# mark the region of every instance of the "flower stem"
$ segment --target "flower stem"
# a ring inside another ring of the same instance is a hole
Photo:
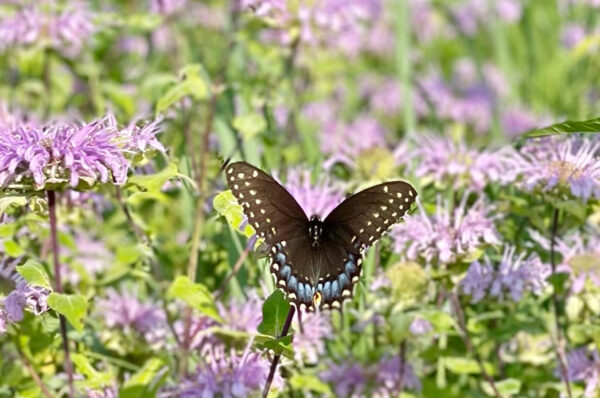
[[[246,247],[242,253],[241,253],[232,270],[227,276],[221,284],[220,288],[217,291],[214,296],[216,301],[225,291],[229,285],[229,283],[234,276],[238,273],[245,261],[249,254],[251,247]]]
[[[29,360],[23,352],[20,346],[18,345],[19,343],[15,341],[16,348],[19,356],[25,366],[25,367],[34,381],[40,389],[43,395],[47,398],[52,398],[53,396],[52,394],[44,384],[42,380],[38,374]]]
[[[57,230],[56,205],[56,195],[55,191],[47,190],[48,205],[50,224],[51,242],[53,254],[54,272],[54,288],[57,293],[63,293],[63,288],[61,278],[61,273],[59,259],[59,250]],[[66,325],[66,318],[61,314],[59,314],[60,327],[63,345],[63,349],[65,354],[65,369],[68,377],[69,393],[71,398],[75,398],[75,392],[73,380],[73,369],[69,351],[69,346]]]
[[[267,398],[275,373],[281,354],[276,354],[273,359],[271,365],[269,373],[267,378],[263,392],[263,398]],[[295,307],[293,304],[290,308],[280,336],[279,338],[286,336],[288,332],[295,313]]]
[[[499,392],[492,377],[486,371],[480,356],[474,348],[470,339],[466,325],[464,312],[462,310],[461,305],[455,291],[450,294],[450,299],[456,315],[458,319],[458,323],[462,333],[462,338],[470,355],[475,358],[481,373],[485,380],[488,382],[497,398],[502,398],[502,396]]]
[[[552,296],[552,305],[554,314],[556,342],[555,346],[557,358],[559,362],[561,372],[566,388],[568,397],[572,398],[572,394],[571,390],[566,361],[565,344],[561,327],[560,320],[559,298],[555,288],[553,289]],[[558,227],[559,213],[559,209],[554,209],[551,230],[550,257],[552,276],[554,276],[556,272],[556,259],[555,246]]]
[[[403,339],[400,345],[399,356],[399,381],[398,394],[401,394],[404,388],[405,365],[406,357],[406,339]]]

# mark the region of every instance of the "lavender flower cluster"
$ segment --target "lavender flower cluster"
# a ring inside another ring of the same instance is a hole
[[[496,270],[492,262],[487,256],[483,262],[477,261],[473,262],[469,268],[466,275],[459,284],[463,293],[471,296],[471,302],[476,303],[480,301],[487,295],[502,301],[507,293],[514,302],[520,301],[525,291],[530,291],[535,294],[540,294],[548,284],[546,280],[551,273],[551,267],[545,264],[536,256],[531,256],[527,258],[525,252],[515,256],[516,249],[512,247],[506,247],[502,258]]]
[[[131,159],[149,149],[165,150],[156,137],[159,127],[158,119],[142,128],[132,124],[120,130],[113,115],[109,115],[101,119],[83,125],[59,123],[44,125],[30,123],[13,127],[0,127],[0,186],[6,187],[12,184],[33,184],[36,189],[42,189],[48,184],[63,184],[68,182],[71,187],[78,187],[81,181],[90,186],[99,181],[105,183],[110,180],[116,184],[123,184],[126,180],[128,170],[131,166]]]

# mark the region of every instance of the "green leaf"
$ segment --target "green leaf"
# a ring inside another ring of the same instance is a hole
[[[213,205],[216,211],[221,215],[225,216],[228,223],[234,230],[239,230],[240,223],[245,219],[242,206],[237,201],[235,197],[230,190],[228,190],[217,194],[213,200]],[[253,227],[248,223],[242,232],[247,237],[251,237],[256,233]]]
[[[218,312],[211,294],[204,284],[194,283],[186,276],[178,276],[169,288],[166,296],[171,299],[175,298],[183,301],[190,306],[208,316],[222,323],[223,321]]]
[[[48,290],[52,290],[50,280],[45,270],[41,264],[36,261],[30,259],[24,264],[16,268],[17,271],[28,283],[48,289]]]
[[[565,285],[570,276],[568,273],[564,272],[558,272],[552,275],[550,275],[547,279],[549,283],[553,286],[556,293],[561,294],[565,291]]]
[[[49,295],[47,302],[50,308],[66,317],[66,318],[73,327],[80,332],[83,331],[83,321],[86,315],[88,303],[83,296],[79,295],[60,294],[54,292]]]
[[[178,174],[178,170],[176,165],[174,163],[170,163],[166,168],[157,173],[148,175],[135,175],[129,178],[126,187],[136,186],[144,191],[151,192],[160,192],[161,189],[166,182]]]
[[[240,132],[243,138],[247,140],[252,138],[267,128],[267,124],[262,114],[256,113],[251,113],[235,116],[232,122],[233,127]]]
[[[123,86],[113,83],[107,82],[102,85],[102,90],[105,96],[107,97],[125,113],[128,118],[133,117],[136,109],[136,104],[135,100],[132,95],[125,90]]]
[[[76,353],[72,353],[71,358],[78,373],[84,376],[86,380],[79,380],[76,382],[79,388],[98,388],[111,385],[113,382],[114,375],[110,372],[100,372],[95,369],[87,357],[84,355]]]
[[[444,364],[447,369],[456,374],[481,374],[480,368],[477,362],[473,359],[466,358],[462,357],[444,357]],[[493,368],[490,364],[484,363],[484,367],[487,373],[493,374]]]
[[[315,392],[323,395],[332,396],[333,393],[329,385],[323,382],[317,377],[311,374],[299,374],[297,373],[292,376],[290,380],[290,384],[294,390],[309,391]]]
[[[531,130],[523,135],[523,138],[530,138],[541,137],[550,135],[580,133],[585,132],[592,133],[596,133],[600,132],[600,118],[595,118],[584,121],[568,121],[537,129]]]
[[[280,354],[290,359],[294,358],[293,348],[292,345],[293,335],[289,334],[285,336],[280,338],[274,338],[271,336],[262,340],[258,338],[256,339],[257,343],[261,342],[262,346],[266,347],[268,349],[272,350],[276,354]]]
[[[4,249],[7,255],[15,258],[21,256],[24,252],[23,248],[21,248],[19,244],[13,240],[12,239],[8,239],[3,242]]]
[[[158,101],[156,105],[156,114],[161,113],[184,98],[188,96],[198,100],[202,100],[207,98],[209,94],[209,86],[204,75],[203,68],[199,65],[190,65],[183,68],[180,74],[182,75],[182,80],[177,83],[166,92]]]
[[[122,389],[119,394],[120,398],[154,397],[158,388],[162,384],[161,380],[166,376],[158,372],[165,366],[163,361],[158,358],[152,358],[147,361],[141,369],[137,372],[128,380],[124,384]]]
[[[511,396],[519,393],[521,388],[521,381],[517,379],[510,378],[495,382],[494,384],[500,395],[505,396]],[[489,383],[484,381],[482,384],[483,389],[486,394],[490,396],[496,396],[496,394]]]
[[[276,338],[280,336],[284,324],[290,310],[290,303],[285,299],[284,295],[281,291],[277,290],[267,298],[263,304],[262,309],[263,318],[258,327],[258,331],[263,334],[275,337]]]
[[[0,214],[3,214],[8,208],[13,207],[21,207],[27,205],[27,196],[22,194],[6,193],[0,196]]]

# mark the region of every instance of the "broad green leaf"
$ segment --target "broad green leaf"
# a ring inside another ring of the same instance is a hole
[[[241,134],[243,138],[247,140],[252,138],[267,128],[267,125],[265,119],[261,114],[257,113],[251,113],[235,116],[232,122],[233,127],[238,130]]]
[[[228,224],[235,230],[239,230],[240,224],[245,219],[242,206],[237,201],[235,197],[229,189],[220,193],[213,198],[213,205],[216,211],[227,219]],[[242,232],[247,237],[251,237],[256,233],[253,227],[248,223]]]
[[[169,288],[167,293],[167,297],[173,299],[180,299],[193,308],[214,319],[222,323],[223,321],[218,312],[211,294],[209,290],[202,284],[198,283],[194,283],[186,276],[178,276]]]
[[[0,196],[0,214],[3,214],[8,208],[13,207],[21,207],[27,205],[27,196],[20,194],[7,193]]]
[[[209,95],[209,87],[206,78],[203,74],[203,68],[199,65],[190,65],[183,68],[181,72],[182,80],[176,83],[173,87],[169,88],[165,94],[159,99],[156,105],[156,114],[161,113],[186,97],[191,97],[198,100],[206,99]]]
[[[329,385],[323,382],[317,377],[311,374],[299,374],[297,373],[292,376],[290,380],[290,384],[295,390],[310,391],[330,396],[334,394],[329,386]]]
[[[86,380],[79,380],[76,382],[79,388],[98,388],[111,385],[113,382],[114,375],[110,372],[100,372],[95,369],[87,357],[84,355],[76,353],[72,353],[71,358],[78,373],[84,376]]]
[[[445,367],[450,371],[456,374],[481,374],[480,368],[476,360],[468,358],[460,357],[444,357],[444,363]],[[494,373],[493,368],[490,364],[484,363],[483,365],[487,373],[490,374]]]
[[[50,280],[45,270],[41,264],[36,261],[30,259],[24,264],[16,268],[17,271],[28,283],[48,289],[48,290],[52,290]]]
[[[161,381],[164,377],[166,375],[160,372],[165,365],[161,359],[157,358],[152,358],[147,361],[142,368],[137,372],[128,380],[124,384],[122,389],[119,394],[119,398],[129,398],[154,397],[158,388],[162,383]]]
[[[519,393],[521,389],[521,381],[517,379],[510,378],[495,382],[494,384],[500,395],[504,397],[511,396]],[[482,386],[485,393],[490,396],[496,396],[496,394],[488,382],[483,381]]]
[[[258,327],[258,331],[263,334],[275,337],[275,338],[279,337],[287,317],[290,310],[290,304],[285,298],[282,292],[277,290],[267,298],[263,304],[262,311],[263,318]]]
[[[292,345],[293,335],[289,334],[285,336],[280,338],[274,338],[270,336],[262,341],[262,345],[268,349],[272,350],[276,354],[280,354],[290,359],[294,358],[293,348]],[[257,343],[259,340],[257,337]]]
[[[176,165],[174,163],[170,163],[166,168],[157,173],[148,175],[134,175],[128,179],[127,187],[136,186],[144,191],[149,192],[160,192],[161,189],[166,182],[178,174],[178,170]]]
[[[66,318],[73,327],[80,332],[83,331],[83,321],[86,315],[88,303],[83,296],[79,295],[61,294],[53,292],[49,296],[47,301],[50,308],[66,317]]]
[[[3,242],[4,250],[8,256],[16,258],[17,257],[21,256],[24,252],[24,251],[18,243],[11,239],[8,239]]]
[[[541,137],[550,135],[580,133],[586,132],[591,133],[596,133],[600,132],[600,118],[595,118],[584,121],[568,121],[537,129],[532,130],[524,134],[522,138],[530,138]]]

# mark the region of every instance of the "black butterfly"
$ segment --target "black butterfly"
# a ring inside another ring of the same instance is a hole
[[[417,196],[415,189],[408,182],[392,181],[377,185],[350,196],[341,203],[323,220],[314,215],[308,218],[298,203],[282,186],[266,173],[245,162],[237,162],[226,167],[226,176],[229,186],[258,235],[264,239],[272,259],[271,270],[277,284],[300,309],[313,310],[317,308],[341,308],[342,300],[353,297],[353,288],[360,276],[363,251],[377,240],[410,209]]]

